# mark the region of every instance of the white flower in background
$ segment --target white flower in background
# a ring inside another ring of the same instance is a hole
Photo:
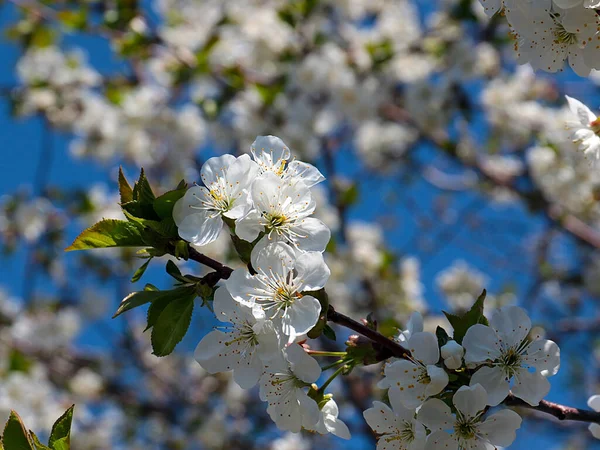
[[[389,395],[398,395],[399,400],[407,407],[414,408],[423,403],[428,397],[438,394],[448,383],[448,376],[444,369],[436,366],[440,356],[437,338],[432,333],[424,332],[417,332],[412,335],[406,345],[412,354],[408,359],[397,360],[387,365],[384,370],[384,378],[379,382],[378,387],[383,388],[390,388]]]
[[[296,433],[286,433],[285,435],[273,441],[271,445],[270,450],[311,450],[311,445],[309,440],[308,440],[300,434]]]
[[[412,335],[419,332],[423,332],[423,317],[419,312],[415,311],[411,315],[407,323],[407,329],[399,333],[399,334],[396,340],[401,343],[408,342]]]
[[[261,232],[266,232],[264,240],[275,240],[287,242],[304,251],[324,251],[331,234],[329,228],[322,222],[315,218],[309,217],[315,211],[315,204],[308,187],[300,183],[294,184],[272,172],[268,172],[253,183],[251,189],[251,194],[254,206],[247,214],[236,221],[236,234],[241,238],[250,242],[254,241]]]
[[[194,354],[195,358],[201,366],[211,374],[232,370],[234,380],[241,388],[248,389],[255,385],[265,370],[265,365],[279,356],[281,352],[277,333],[271,321],[265,319],[262,311],[257,312],[233,300],[231,296],[225,287],[220,287],[215,291],[213,307],[216,317],[223,322],[230,322],[232,326],[225,331],[215,330],[206,335],[199,343]]]
[[[297,182],[303,182],[306,187],[311,187],[326,179],[314,165],[295,160],[290,162],[291,153],[289,149],[281,139],[275,136],[258,136],[251,146],[251,152],[260,169],[261,174],[272,172],[285,180],[290,181],[293,185]]]
[[[363,416],[368,424],[374,432],[380,435],[377,446],[377,450],[421,450],[425,447],[426,437],[426,431],[423,425],[419,421],[415,419],[415,410],[404,407],[397,397],[393,395],[389,397],[392,408],[381,402],[377,401],[373,402],[373,407],[368,409],[363,412]]]
[[[436,279],[436,283],[454,309],[463,310],[468,310],[482,292],[484,288],[489,281],[487,276],[464,261],[459,260],[452,263],[452,265],[437,275]]]
[[[578,149],[583,152],[586,157],[592,157],[593,162],[600,160],[600,121],[596,115],[585,105],[576,99],[566,96],[569,107],[571,111],[578,119],[567,122],[567,128],[574,130],[571,136],[573,142],[579,144]]]
[[[202,186],[192,186],[181,199],[177,201],[173,210],[173,217],[176,223],[180,237],[196,245],[205,245],[217,239],[222,229],[223,223],[222,216],[231,219],[238,219],[247,211],[248,189],[258,173],[258,165],[250,159],[249,155],[243,155],[237,158],[231,155],[211,158],[205,162],[201,169],[201,177],[206,187]]]
[[[321,310],[320,301],[309,295],[303,295],[302,291],[315,291],[324,287],[330,275],[330,271],[324,261],[322,253],[316,252],[298,253],[288,245],[280,242],[270,244],[261,248],[259,243],[251,254],[252,265],[257,273],[252,276],[245,268],[235,270],[226,282],[226,287],[236,301],[253,308],[254,313],[260,312],[281,325],[283,333],[289,336],[290,343],[297,336],[307,332],[316,324]]]
[[[303,426],[312,430],[322,417],[316,402],[307,395],[304,388],[315,382],[321,374],[321,370],[317,361],[306,353],[300,345],[292,344],[284,351],[289,364],[288,369],[272,373],[264,374],[260,380],[260,399],[268,402],[267,412],[279,429],[298,433]]]
[[[440,349],[442,358],[444,359],[444,365],[449,369],[454,370],[459,369],[462,365],[462,360],[464,353],[464,348],[454,340],[450,340]]]
[[[482,412],[488,403],[485,389],[481,385],[477,384],[471,387],[463,386],[453,395],[453,403],[457,411],[456,417],[452,414],[449,406],[439,399],[430,399],[422,406],[417,415],[417,419],[432,431],[428,438],[426,450],[490,449],[499,446],[506,447],[512,444],[516,436],[516,430],[520,428],[522,420],[520,416],[513,411],[505,409],[491,415],[486,420],[482,420]]]
[[[322,435],[329,433],[333,434],[343,439],[351,439],[351,434],[346,424],[338,418],[339,414],[339,410],[336,402],[331,398],[321,409],[319,420],[314,427],[305,427],[310,431],[315,431]]]
[[[600,395],[594,395],[589,398],[587,403],[590,408],[597,412],[600,412]],[[600,439],[600,424],[593,423],[588,426],[589,430],[596,439]]]
[[[492,316],[489,327],[478,323],[468,329],[462,343],[465,350],[465,361],[468,367],[483,365],[473,375],[470,382],[471,386],[480,383],[487,392],[489,405],[496,406],[507,397],[510,387],[510,380],[514,380],[511,393],[534,406],[538,405],[540,401],[550,390],[550,384],[546,377],[556,375],[560,366],[560,349],[553,341],[542,339],[530,340],[528,336],[531,326],[531,322],[524,309],[516,306],[507,306],[496,311]]]

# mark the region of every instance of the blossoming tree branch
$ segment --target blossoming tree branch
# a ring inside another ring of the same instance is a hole
[[[12,117],[39,119],[41,148],[30,188],[0,195],[0,251],[12,259],[3,272],[25,263],[19,302],[0,288],[0,410],[7,418],[0,449],[41,450],[83,449],[164,448],[251,449],[304,450],[369,443],[381,450],[488,450],[510,446],[528,448],[533,433],[541,444],[588,450],[600,440],[599,352],[600,320],[595,305],[600,293],[600,119],[594,109],[600,77],[600,0],[447,0],[438,3],[407,0],[209,0],[86,0],[10,0],[0,3],[0,16],[17,55],[14,85],[0,86]],[[85,177],[85,187],[73,188],[70,173],[51,172],[72,156],[117,182],[110,188]],[[437,269],[430,263],[450,248],[486,261],[475,268],[460,259]],[[435,283],[448,312],[424,297],[424,278],[437,271]],[[74,341],[81,330],[89,340],[102,342],[101,352]],[[116,296],[121,301],[110,325],[104,307]],[[16,144],[1,170],[26,153]],[[125,176],[144,167],[133,186]],[[193,360],[185,351],[190,340],[195,347]],[[67,250],[102,250],[62,254]]]
[[[566,420],[589,422],[594,434],[600,426],[600,412],[581,410],[543,401],[550,389],[550,379],[560,368],[560,350],[554,342],[531,333],[532,324],[524,309],[512,305],[495,310],[489,319],[484,316],[485,290],[464,316],[445,313],[454,330],[438,327],[435,334],[423,331],[423,319],[418,312],[412,315],[406,328],[391,340],[377,332],[377,324],[372,318],[361,323],[335,311],[325,290],[330,271],[322,256],[331,235],[327,225],[312,216],[316,206],[310,188],[325,179],[316,167],[295,159],[283,141],[275,136],[258,136],[247,155],[212,157],[201,168],[202,185],[188,186],[182,181],[176,189],[156,197],[143,171],[132,189],[121,171],[118,183],[125,220],[104,220],[84,231],[67,250],[80,250],[121,246],[148,246],[138,253],[148,259],[133,276],[139,279],[152,258],[168,254],[198,262],[215,270],[201,278],[180,272],[171,260],[165,270],[177,281],[177,287],[164,292],[147,283],[145,290],[128,295],[122,302],[114,317],[148,303],[148,322],[154,355],[169,355],[187,332],[198,296],[224,325],[208,333],[199,343],[194,354],[199,364],[210,373],[232,371],[235,382],[244,390],[259,385],[261,399],[278,428],[296,433],[303,429],[350,439],[349,428],[339,418],[338,404],[326,389],[337,376],[347,375],[357,366],[386,361],[380,387],[387,390],[390,405],[377,401],[363,413],[368,424],[379,436],[379,449],[454,449],[506,447],[512,444],[523,419],[512,408],[492,409],[501,405],[525,407]],[[198,249],[216,240],[226,227],[243,266],[234,270],[200,253]],[[351,336],[343,351],[312,350],[310,341],[322,335],[336,341],[336,335],[329,323],[341,324],[362,336]],[[591,398],[590,407],[597,407],[598,397]],[[574,108],[584,107],[569,98]]]

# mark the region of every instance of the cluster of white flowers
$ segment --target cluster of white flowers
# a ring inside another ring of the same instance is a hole
[[[388,390],[391,407],[376,401],[373,407],[364,412],[364,417],[374,431],[380,435],[378,448],[384,449],[425,448],[429,450],[505,447],[511,444],[522,421],[517,413],[506,409],[487,415],[488,408],[499,405],[510,393],[531,405],[537,405],[549,391],[550,386],[547,378],[557,373],[560,363],[560,350],[554,342],[530,336],[531,322],[524,310],[515,306],[508,306],[495,311],[488,325],[478,324],[470,326],[460,345],[452,339],[441,346],[434,334],[423,331],[423,320],[419,313],[413,314],[406,330],[397,339],[411,351],[411,357],[391,361],[385,366],[384,375],[378,386]],[[451,398],[453,407],[448,406]]]
[[[302,427],[324,434],[329,432],[344,438],[350,438],[348,428],[338,417],[338,409],[334,400],[326,396],[320,404],[306,391],[319,378],[321,369],[316,361],[296,342],[316,325],[321,311],[321,303],[309,293],[322,289],[331,274],[322,254],[330,238],[330,230],[323,222],[311,216],[316,206],[310,188],[325,178],[314,166],[291,159],[291,152],[279,137],[261,135],[252,145],[252,158],[247,154],[237,157],[226,155],[209,159],[200,170],[204,186],[193,186],[175,205],[173,215],[181,237],[196,245],[206,245],[218,239],[225,222],[235,236],[255,244],[250,256],[251,268],[236,269],[216,290],[213,305],[218,320],[231,324],[224,330],[214,330],[201,340],[195,352],[196,360],[210,373],[233,371],[234,380],[244,389],[260,384],[261,399],[268,403],[267,412],[280,429],[298,432]]]
[[[600,20],[595,9],[600,7],[600,2],[592,0],[534,0],[530,1],[512,0],[480,0],[489,16],[504,11],[515,36],[518,61],[522,63],[530,63],[534,68],[550,72],[562,70],[566,59],[576,73],[581,76],[588,76],[592,69],[600,69]]]
[[[296,433],[303,429],[350,438],[349,429],[340,419],[337,403],[316,384],[322,371],[316,360],[299,344],[316,324],[322,311],[315,293],[325,287],[331,273],[322,256],[330,236],[329,228],[312,216],[315,207],[310,188],[324,179],[315,167],[291,158],[291,152],[280,138],[260,135],[253,144],[250,155],[213,157],[200,170],[204,186],[194,185],[175,205],[173,215],[181,237],[196,245],[206,245],[218,239],[225,225],[235,238],[252,244],[248,267],[235,270],[228,279],[220,282],[214,296],[213,309],[218,319],[228,325],[207,334],[196,347],[195,358],[210,373],[232,371],[235,382],[245,390],[259,384],[261,400],[267,402],[267,411],[278,428]],[[531,322],[524,310],[516,306],[507,306],[494,311],[488,326],[480,323],[469,327],[460,344],[452,339],[440,344],[435,334],[423,331],[423,319],[418,312],[413,313],[407,327],[396,339],[411,352],[405,359],[393,359],[387,363],[379,387],[387,389],[392,408],[378,402],[364,413],[365,419],[380,437],[380,449],[422,448],[426,444],[428,449],[469,448],[486,445],[509,446],[522,420],[514,411],[504,410],[486,416],[488,407],[499,405],[510,394],[536,406],[551,389],[547,378],[557,373],[560,363],[560,350],[554,342],[531,335]]]

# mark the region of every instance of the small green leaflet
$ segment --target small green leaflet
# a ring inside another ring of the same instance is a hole
[[[457,343],[461,344],[464,337],[468,329],[475,324],[479,324],[488,325],[488,322],[483,313],[484,307],[484,301],[486,297],[486,290],[484,289],[482,293],[473,305],[470,310],[461,316],[460,316],[443,311],[446,317],[452,326],[454,330],[453,338]]]
[[[117,247],[140,246],[145,245],[139,228],[134,224],[123,220],[105,219],[83,231],[65,251],[70,251],[103,248]]]
[[[70,435],[71,427],[74,405],[72,405],[53,425],[49,441],[49,445],[52,450],[70,450]]]
[[[154,356],[165,356],[171,353],[184,336],[191,322],[195,296],[190,296],[177,299],[170,302],[161,312],[152,328],[151,341]]]
[[[145,290],[131,293],[123,299],[119,307],[113,317],[114,318],[127,311],[150,302],[153,302],[163,298],[175,299],[183,297],[187,297],[193,294],[195,296],[195,285],[189,285],[170,290],[159,291],[151,290]]]

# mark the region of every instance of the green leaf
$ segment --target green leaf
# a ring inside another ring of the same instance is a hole
[[[340,194],[340,201],[341,205],[346,206],[350,206],[354,204],[358,201],[359,197],[359,189],[357,183],[351,183],[353,184]]]
[[[195,293],[195,285],[186,286],[171,290],[165,290],[161,291],[148,289],[141,291],[131,293],[124,298],[113,317],[114,318],[127,311],[150,302],[153,302],[162,298],[175,299]]]
[[[35,449],[36,450],[51,450],[51,448],[40,442],[38,437],[37,437],[33,431],[29,430],[29,435]]]
[[[120,203],[123,204],[133,201],[133,191],[126,178],[123,172],[122,167],[119,167],[119,174],[118,178],[120,198]]]
[[[179,269],[176,265],[172,260],[168,260],[166,264],[166,272],[171,276],[177,280],[185,283],[190,281],[184,277]]]
[[[9,418],[5,426],[2,438],[2,442],[6,450],[34,450],[27,431],[20,417],[16,412],[11,410]]]
[[[131,280],[132,283],[139,281],[145,272],[150,262],[153,258],[154,257],[150,257],[145,263],[136,270]]]
[[[187,185],[186,187],[173,190],[169,191],[163,194],[154,200],[153,205],[154,210],[158,215],[162,219],[168,218],[172,218],[172,214],[173,208],[175,204],[179,199],[183,197],[187,189]]]
[[[194,297],[190,296],[188,297],[180,298],[169,303],[160,314],[152,329],[151,340],[154,355],[159,356],[165,356],[171,353],[187,332],[191,321],[194,303]]]
[[[88,249],[117,247],[140,246],[144,245],[140,229],[134,224],[123,220],[105,219],[83,231],[65,251],[84,250]]]
[[[152,204],[156,198],[146,177],[142,167],[138,181],[135,184],[133,190],[133,200],[139,201],[142,204]]]
[[[166,307],[173,299],[170,297],[163,297],[158,299],[157,299],[151,303],[148,309],[147,316],[147,325],[144,332],[153,327],[158,319],[160,315]]]
[[[70,434],[74,405],[72,405],[53,425],[49,440],[49,445],[52,450],[70,450]]]
[[[81,30],[85,29],[87,22],[87,11],[83,9],[78,10],[65,10],[57,12],[57,16],[59,20],[67,29],[74,30]]]
[[[486,290],[484,289],[482,293],[478,298],[469,311],[460,316],[443,311],[448,320],[454,329],[454,333],[453,338],[457,343],[461,344],[464,337],[468,329],[475,324],[479,324],[488,325],[488,322],[483,313],[484,307],[484,301],[486,297]]]
[[[327,323],[323,329],[323,335],[329,339],[333,341],[336,341],[336,334],[332,327],[330,327]]]
[[[440,348],[446,344],[450,339],[445,329],[439,326],[438,326],[435,333],[438,341],[438,345]]]

